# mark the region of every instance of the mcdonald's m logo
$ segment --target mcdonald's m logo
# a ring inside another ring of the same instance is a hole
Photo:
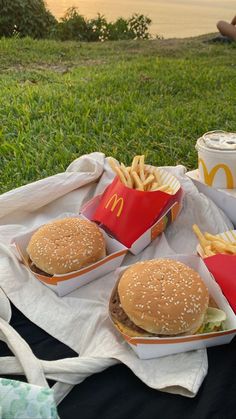
[[[112,196],[107,202],[105,206],[106,210],[110,205],[111,207],[111,212],[113,212],[116,208],[117,207],[119,208],[117,212],[117,217],[120,217],[121,214],[123,209],[124,201],[122,197],[119,197],[119,199],[116,193],[112,195]]]
[[[233,189],[234,187],[234,182],[232,174],[230,168],[225,164],[218,164],[215,166],[208,172],[208,170],[203,159],[199,159],[199,165],[202,164],[203,171],[205,183],[210,186],[212,186],[215,176],[218,171],[218,170],[223,169],[225,173],[226,179],[226,184],[227,189]]]

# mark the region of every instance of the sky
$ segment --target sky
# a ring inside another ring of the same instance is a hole
[[[164,36],[164,38],[194,36],[217,31],[216,24],[218,20],[225,20],[230,21],[236,13],[236,0],[118,0],[46,0],[47,6],[58,19],[62,16],[67,8],[73,5],[78,7],[80,13],[88,18],[95,17],[98,12],[105,15],[108,20],[112,21],[121,16],[125,18],[129,17],[134,13],[142,13],[149,16],[152,20],[151,32],[154,36],[156,34]]]

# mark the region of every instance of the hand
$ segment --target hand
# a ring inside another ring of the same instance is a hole
[[[235,15],[231,22],[231,24],[235,26],[236,24],[236,17]]]

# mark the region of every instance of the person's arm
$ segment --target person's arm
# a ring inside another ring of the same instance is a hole
[[[236,25],[236,17],[235,15],[231,22],[232,25]]]

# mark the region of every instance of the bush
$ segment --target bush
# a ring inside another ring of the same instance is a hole
[[[76,7],[70,7],[66,12],[64,16],[61,20],[57,25],[57,27],[53,29],[53,33],[54,37],[58,38],[63,41],[70,40],[84,41],[87,40],[87,23],[84,17],[78,13]]]
[[[98,14],[96,18],[87,21],[88,31],[88,41],[100,41],[102,42],[109,39],[109,24],[106,19],[103,15]]]
[[[133,38],[133,35],[130,29],[128,20],[127,20],[123,18],[118,18],[114,23],[110,23],[109,28],[109,39],[112,40],[127,40]]]
[[[16,35],[21,37],[28,36],[35,38],[43,38],[52,37],[63,41],[70,40],[94,42],[95,41],[117,40],[140,39],[146,39],[150,38],[149,27],[151,23],[151,19],[143,15],[135,14],[129,19],[119,18],[114,22],[108,22],[104,16],[99,14],[93,19],[87,19],[78,13],[78,9],[74,7],[69,8],[59,23],[54,16],[48,11],[43,0],[0,0],[0,36],[4,36],[8,37]]]
[[[129,30],[132,32],[134,40],[135,39],[149,39],[151,36],[148,31],[149,27],[151,23],[151,19],[147,17],[142,14],[141,15],[137,14],[134,14],[128,21]]]
[[[43,0],[0,0],[0,36],[10,37],[14,35],[17,35],[21,37],[28,36],[35,38],[44,38],[48,37],[53,27],[57,24],[57,20],[55,18],[46,8]]]
[[[92,42],[96,41],[115,40],[140,39],[148,39],[152,37],[148,31],[152,20],[143,15],[135,14],[129,19],[119,18],[114,22],[107,22],[106,18],[99,13],[96,18],[89,20],[80,15],[77,8],[72,7],[67,10],[65,15],[58,24],[54,32],[53,36],[62,40],[75,40]]]

